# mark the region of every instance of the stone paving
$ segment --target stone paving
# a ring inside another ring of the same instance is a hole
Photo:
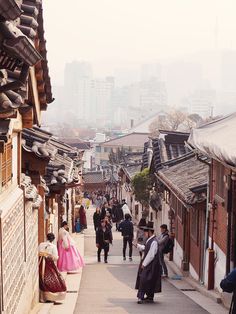
[[[109,254],[108,264],[101,263],[97,263],[96,258],[95,236],[93,226],[90,224],[85,233],[85,256],[86,266],[83,271],[81,284],[75,309],[73,314],[86,313],[92,314],[107,313],[173,313],[177,314],[202,313],[207,313],[222,314],[227,312],[221,305],[217,304],[208,298],[195,291],[187,291],[183,293],[180,289],[189,289],[185,283],[178,283],[176,288],[172,283],[172,279],[163,280],[163,293],[155,295],[155,304],[137,304],[136,291],[134,287],[139,259],[138,252],[135,251],[133,262],[123,261],[121,254],[122,250],[122,239],[119,232],[113,231],[114,242]],[[93,209],[90,209],[88,215],[88,222],[91,223]]]

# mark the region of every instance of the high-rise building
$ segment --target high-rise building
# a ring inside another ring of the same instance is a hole
[[[65,99],[64,102],[68,112],[73,114],[75,118],[82,121],[86,121],[89,119],[90,111],[90,105],[92,72],[92,68],[90,64],[86,62],[79,62],[75,61],[67,64],[66,63],[64,77]]]
[[[189,108],[189,113],[192,114],[199,114],[202,118],[206,118],[211,116],[213,114],[213,110],[215,106],[216,102],[216,91],[211,89],[198,89],[189,95],[185,101]]]
[[[112,110],[112,100],[114,89],[115,82],[113,77],[107,77],[104,79],[95,79],[91,80],[90,109],[90,113],[89,118],[91,122],[95,122],[98,124],[96,125],[104,126],[110,124],[111,120]]]

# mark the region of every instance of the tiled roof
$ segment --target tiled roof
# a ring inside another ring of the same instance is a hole
[[[91,148],[90,146],[90,142],[84,141],[82,139],[78,138],[60,138],[60,140],[70,145],[71,146],[76,147],[78,149],[83,150],[87,150]]]
[[[36,127],[31,129],[24,129],[22,133],[22,146],[25,151],[33,153],[38,157],[48,160],[48,164],[46,168],[46,172],[45,179],[47,184],[50,185],[70,183],[73,181],[79,181],[77,170],[76,172],[77,163],[81,158],[77,150],[69,145],[58,140],[51,135],[53,134]]]
[[[133,165],[124,167],[130,179],[132,179],[135,175],[141,171],[141,163],[137,165]]]
[[[185,146],[185,142],[188,140],[189,134],[189,133],[178,132],[172,131],[163,131],[161,130],[159,135],[158,138],[151,139],[152,143],[153,152],[152,159],[152,168],[155,170],[153,171],[157,171],[163,166],[161,165],[171,160],[174,160],[179,157],[189,153],[191,151]]]
[[[200,161],[194,156],[183,157],[176,161],[174,165],[164,168],[158,171],[157,175],[161,180],[167,187],[175,192],[182,200],[188,204],[192,204],[206,200],[206,194],[202,193],[194,193],[193,190],[199,187],[205,186],[207,182],[208,172],[209,167],[204,163]]]
[[[30,177],[25,175],[26,174],[22,174],[21,179],[21,185],[24,186],[25,197],[27,201],[31,201],[32,203],[32,207],[35,208],[39,208],[42,201],[42,198],[38,193],[36,186],[32,184],[31,179]]]
[[[18,109],[22,112],[28,111],[31,107],[24,101],[28,99],[28,93],[27,86],[30,67],[35,66],[35,73],[40,105],[41,110],[45,109],[46,104],[52,102],[51,85],[47,63],[46,49],[44,36],[42,10],[42,0],[6,0],[1,2],[0,7],[0,31],[2,39],[0,43],[0,100],[0,118],[2,119],[15,117]]]
[[[115,146],[122,147],[133,147],[142,148],[144,144],[147,140],[149,135],[148,133],[132,133],[118,137],[115,138],[105,142],[101,143],[101,146],[106,147]]]
[[[101,171],[98,171],[94,172],[88,172],[83,174],[83,179],[85,184],[98,184],[105,183],[104,177],[102,172]]]

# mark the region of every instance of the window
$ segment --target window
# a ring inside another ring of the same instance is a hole
[[[111,152],[111,148],[109,147],[104,147],[104,152],[108,153]]]
[[[221,197],[224,198],[225,185],[224,182],[224,177],[225,171],[224,173],[225,168],[222,164],[218,163],[216,165],[216,175],[215,179],[216,183],[216,194]]]
[[[1,154],[1,182],[3,188],[12,178],[12,143],[10,142],[4,145],[4,153]]]
[[[101,147],[100,146],[96,146],[96,151],[97,153],[101,153]]]

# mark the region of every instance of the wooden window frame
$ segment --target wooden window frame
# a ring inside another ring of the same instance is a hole
[[[1,167],[1,188],[4,189],[8,184],[8,183],[12,181],[12,144],[11,140],[7,142],[9,143],[4,144],[4,151],[1,155],[0,163]]]

